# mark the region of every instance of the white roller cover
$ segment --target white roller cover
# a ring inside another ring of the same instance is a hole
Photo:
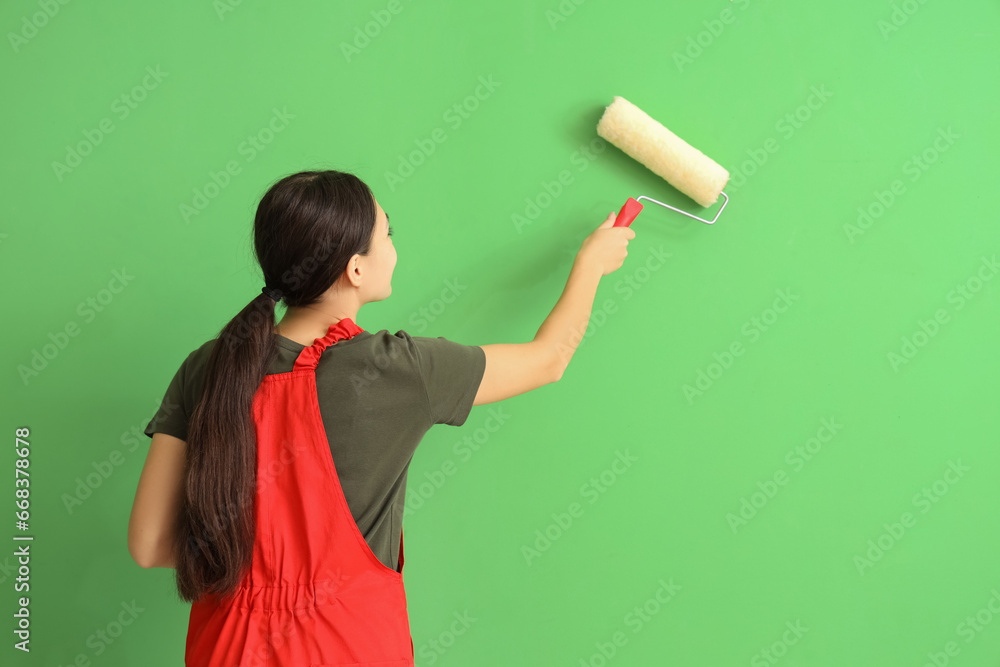
[[[714,204],[728,181],[729,172],[703,153],[687,143],[623,97],[615,96],[611,105],[607,107],[597,126],[598,134],[704,207]]]

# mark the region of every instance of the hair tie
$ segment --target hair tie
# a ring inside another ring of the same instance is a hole
[[[262,289],[262,293],[269,297],[277,303],[279,301],[283,298],[283,294],[280,289],[275,288],[265,285]]]

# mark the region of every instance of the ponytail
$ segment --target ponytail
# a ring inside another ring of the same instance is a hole
[[[277,352],[273,333],[276,305],[268,295],[260,294],[223,328],[210,353],[201,400],[194,409],[190,419],[186,452],[186,470],[198,472],[186,475],[182,504],[176,528],[176,577],[179,596],[192,602],[204,593],[223,594],[234,591],[251,563],[255,533],[256,439],[251,410],[253,399]]]

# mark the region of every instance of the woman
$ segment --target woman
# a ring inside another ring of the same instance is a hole
[[[463,345],[445,339],[366,331],[355,322],[361,305],[389,297],[396,256],[389,219],[366,184],[352,174],[329,170],[300,172],[277,180],[260,201],[254,221],[255,251],[266,286],[217,336],[192,352],[180,366],[145,433],[153,438],[139,481],[128,529],[129,552],[140,567],[175,567],[179,596],[192,603],[185,653],[185,665],[414,665],[402,577],[403,557],[402,521],[407,468],[421,436],[434,424],[463,425],[472,406],[498,401],[559,380],[585,331],[599,280],[622,265],[634,230],[613,226],[614,212],[583,241],[561,298],[532,341],[523,344]],[[275,323],[276,300],[284,300],[288,311]]]

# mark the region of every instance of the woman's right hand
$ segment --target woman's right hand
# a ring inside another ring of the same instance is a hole
[[[600,224],[598,228],[585,238],[577,255],[577,260],[592,262],[602,270],[602,276],[607,275],[621,267],[627,255],[627,249],[628,241],[635,237],[635,232],[628,226],[612,227],[617,216],[613,210],[606,219]]]

